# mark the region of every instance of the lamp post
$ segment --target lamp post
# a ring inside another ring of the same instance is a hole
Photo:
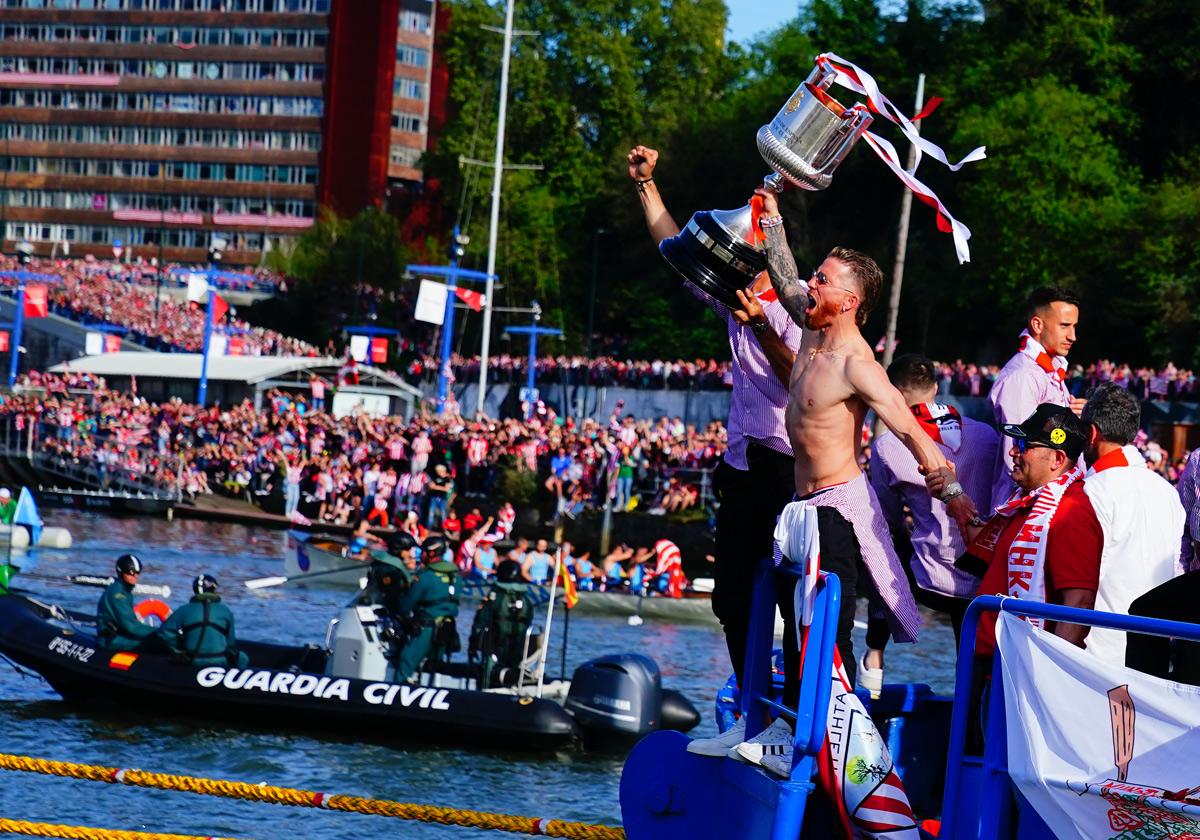
[[[8,378],[8,387],[13,388],[17,377],[23,329],[26,289],[26,282],[33,281],[49,283],[59,280],[54,276],[30,272],[25,267],[32,261],[33,247],[30,243],[23,241],[17,247],[21,270],[0,272],[0,277],[17,281],[16,294],[16,304],[13,322],[1,326],[10,326],[12,330],[10,349],[10,362]]]
[[[543,311],[535,299],[531,304],[530,311],[532,315],[532,322],[530,326],[510,326],[505,328],[505,332],[509,334],[528,334],[530,342],[526,389],[527,402],[529,406],[526,417],[531,417],[534,410],[533,406],[537,399],[536,380],[537,340],[539,335],[556,336],[562,336],[562,330],[553,328],[540,327],[539,322]]]

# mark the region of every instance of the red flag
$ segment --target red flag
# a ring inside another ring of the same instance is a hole
[[[24,318],[40,318],[48,316],[47,286],[43,285],[33,285],[25,287]]]
[[[0,353],[10,351],[10,333],[6,330],[0,332]]]
[[[215,324],[222,320],[229,309],[229,304],[223,300],[223,298],[214,292],[210,292],[213,298],[213,320]]]
[[[104,353],[110,353],[119,352],[121,349],[121,338],[117,335],[106,334],[104,344]]]
[[[244,337],[239,335],[234,335],[229,337],[227,345],[227,355],[240,356],[244,354]]]
[[[571,609],[576,605],[579,599],[576,589],[575,583],[565,562],[560,560],[560,574],[565,600],[566,608]]]
[[[477,312],[481,311],[484,294],[460,287],[456,287],[455,292],[457,297],[469,306],[473,310]]]
[[[370,352],[370,359],[373,364],[381,364],[386,363],[388,351],[388,342],[387,338],[381,337],[374,337],[371,339]]]

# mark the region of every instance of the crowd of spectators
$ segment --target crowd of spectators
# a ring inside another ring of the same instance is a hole
[[[165,292],[156,295],[155,287],[144,278],[135,283],[120,279],[129,271],[122,264],[80,260],[34,260],[26,269],[32,272],[58,277],[58,281],[48,284],[48,303],[51,311],[86,325],[99,324],[126,329],[126,338],[153,349],[168,352],[199,352],[203,346],[205,312],[179,295]],[[221,329],[241,337],[241,352],[245,355],[318,355],[317,348],[306,342],[239,320],[231,311]],[[0,270],[15,271],[20,268],[13,257],[0,257]],[[15,281],[5,277],[3,284],[11,287]]]
[[[192,498],[217,491],[262,502],[275,495],[286,514],[351,524],[369,513],[389,524],[414,513],[424,526],[437,526],[456,499],[516,497],[525,505],[540,499],[546,517],[575,516],[615,494],[621,512],[640,506],[656,513],[678,513],[700,503],[707,495],[706,471],[716,466],[725,448],[725,430],[718,422],[700,430],[677,417],[648,420],[614,414],[607,423],[559,418],[542,405],[530,420],[468,420],[455,413],[417,416],[409,423],[398,417],[374,418],[359,414],[338,418],[310,406],[305,393],[271,392],[263,411],[246,401],[234,406],[204,408],[175,399],[159,404],[108,388],[103,379],[74,373],[64,376],[36,373],[23,377],[13,395],[0,404],[0,422],[26,436],[32,431],[39,450],[93,465],[106,475],[156,481],[162,488]]]
[[[1068,370],[1067,387],[1073,396],[1084,397],[1095,386],[1110,381],[1128,389],[1140,400],[1152,400],[1194,402],[1200,399],[1200,384],[1194,370],[1175,366],[1171,361],[1161,368],[1146,366],[1134,367],[1103,359],[1088,365],[1075,364]],[[958,359],[953,363],[936,363],[938,374],[939,396],[972,397],[986,397],[1001,368],[997,365],[979,365]]]

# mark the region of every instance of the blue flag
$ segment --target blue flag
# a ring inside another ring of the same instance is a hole
[[[44,524],[40,516],[32,493],[26,487],[21,488],[12,524],[25,526],[30,531],[30,547],[36,547],[40,539]]]

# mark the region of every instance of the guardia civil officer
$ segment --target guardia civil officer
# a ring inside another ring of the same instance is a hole
[[[397,621],[404,615],[400,610],[400,602],[403,596],[411,587],[417,576],[416,540],[410,535],[402,532],[392,536],[387,545],[387,550],[373,549],[369,551],[370,563],[367,576],[367,584],[357,600],[360,605],[382,605],[392,619]]]
[[[457,588],[458,570],[454,562],[443,559],[446,547],[445,541],[440,537],[428,537],[421,546],[421,554],[424,567],[417,576],[411,588],[402,596],[398,605],[398,612],[407,618],[411,631],[399,653],[396,668],[396,682],[406,681],[418,671],[433,651],[452,653],[459,649],[455,619],[458,612]]]
[[[506,682],[499,669],[508,669],[515,675],[525,649],[525,635],[534,617],[534,606],[529,596],[527,583],[523,580],[521,565],[511,559],[499,563],[495,581],[490,587],[473,621],[468,647],[468,656],[471,661],[481,659],[480,688],[487,688]]]
[[[193,598],[168,617],[159,631],[167,647],[174,656],[198,667],[223,666],[245,668],[249,664],[247,654],[238,651],[233,612],[220,600],[218,583],[212,575],[202,574],[193,580]]]
[[[133,589],[142,570],[142,562],[134,554],[123,554],[116,562],[116,580],[107,587],[100,597],[97,609],[97,631],[100,651],[108,653],[122,651],[136,651],[144,648],[157,631],[154,627],[141,623],[134,611]]]

